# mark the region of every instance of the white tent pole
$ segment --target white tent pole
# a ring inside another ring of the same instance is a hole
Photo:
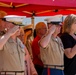
[[[31,22],[33,25],[33,31],[34,29],[34,16],[31,17]]]

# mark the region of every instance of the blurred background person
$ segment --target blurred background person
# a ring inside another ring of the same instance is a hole
[[[36,36],[33,41],[32,44],[32,48],[33,58],[33,62],[36,69],[38,73],[38,75],[42,75],[43,68],[43,64],[40,58],[40,48],[38,43],[41,38],[46,32],[47,31],[46,24],[43,22],[38,22],[36,25],[35,30],[36,28]]]
[[[63,34],[61,35],[61,39],[63,43],[65,51],[63,52],[65,53],[64,58],[64,69],[65,75],[75,75],[76,73],[76,34],[75,36],[76,28],[76,15],[72,14],[69,14],[71,15],[68,15],[65,19],[63,23],[63,28],[62,26]]]
[[[24,27],[24,43],[26,46],[30,55],[31,59],[33,59],[32,50],[31,46],[32,44],[33,38],[33,34],[32,36],[33,32],[33,27],[32,29],[33,25],[31,24]]]
[[[26,54],[25,54],[25,67],[27,67],[25,70],[27,70],[27,75],[39,75],[37,73],[33,63],[28,50],[27,47],[25,49]],[[24,33],[24,27],[20,27],[20,35],[18,37],[24,42],[24,35],[25,33]],[[27,35],[26,35],[27,36]],[[26,45],[25,45],[26,46]],[[25,75],[26,75],[26,74]]]

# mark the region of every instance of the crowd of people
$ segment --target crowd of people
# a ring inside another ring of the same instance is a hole
[[[0,11],[0,75],[76,75],[76,41],[76,15],[72,14],[68,15],[67,16],[62,23],[61,19],[51,18],[47,18],[44,20],[48,23],[46,24],[43,22],[38,22],[35,26],[35,30],[33,30],[32,25],[27,25],[29,26],[22,27],[18,25],[15,26],[12,22],[8,22],[4,20],[4,16],[5,16],[8,14],[4,11]]]

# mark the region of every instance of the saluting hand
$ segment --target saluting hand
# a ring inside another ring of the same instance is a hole
[[[14,27],[9,29],[8,32],[10,34],[12,35],[10,36],[14,35],[18,30],[19,32],[19,26],[14,26]]]
[[[56,25],[52,25],[49,29],[48,32],[52,34],[54,33],[56,29]]]

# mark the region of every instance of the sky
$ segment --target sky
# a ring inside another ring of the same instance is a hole
[[[35,25],[39,22],[41,21],[46,23],[47,22],[43,20],[48,17],[35,17],[34,19],[34,23]],[[26,24],[31,24],[31,18],[26,18]]]

